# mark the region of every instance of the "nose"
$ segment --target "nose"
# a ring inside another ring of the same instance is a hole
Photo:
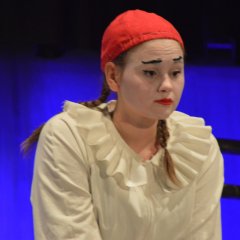
[[[159,92],[168,92],[172,90],[172,81],[170,77],[168,76],[163,76],[162,79],[159,84],[157,90]]]

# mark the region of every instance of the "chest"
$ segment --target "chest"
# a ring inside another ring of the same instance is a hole
[[[143,186],[139,186],[128,188],[121,185],[121,178],[124,176],[111,177],[102,175],[98,167],[94,166],[92,170],[91,181],[93,201],[93,204],[97,220],[99,224],[102,234],[107,236],[103,239],[146,239],[142,237],[147,233],[148,239],[158,239],[159,234],[163,237],[159,239],[178,239],[175,235],[173,237],[171,234],[176,233],[180,236],[187,227],[190,221],[194,205],[194,186],[188,187],[175,192],[165,193],[159,184],[155,179],[150,166],[147,172],[148,176],[148,183]],[[114,235],[121,231],[121,237]],[[106,237],[111,235],[111,238]]]

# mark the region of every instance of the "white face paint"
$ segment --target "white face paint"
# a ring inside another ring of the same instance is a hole
[[[181,97],[184,85],[184,64],[183,51],[178,42],[168,39],[158,39],[145,42],[129,51],[126,58],[126,63],[122,73],[119,83],[117,111],[123,116],[129,118],[139,119],[140,121],[165,119],[176,109]]]

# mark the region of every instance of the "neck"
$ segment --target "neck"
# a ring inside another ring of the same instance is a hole
[[[124,116],[120,114],[116,111],[113,116],[113,122],[116,128],[126,143],[137,153],[143,156],[146,155],[151,155],[157,151],[156,143],[157,125],[157,120],[153,120],[143,121],[143,119],[142,118],[140,122],[139,119],[133,119],[132,117]],[[147,156],[143,158],[148,158]]]

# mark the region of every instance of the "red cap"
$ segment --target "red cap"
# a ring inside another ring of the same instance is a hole
[[[129,10],[117,16],[108,26],[103,34],[101,50],[101,68],[103,72],[104,70],[105,64],[110,61],[112,61],[119,55],[125,51],[139,44],[149,40],[158,39],[171,39],[175,40],[180,43],[181,47],[184,48],[183,40],[178,32],[171,23],[162,17],[154,13],[151,13],[136,9],[138,10]]]

